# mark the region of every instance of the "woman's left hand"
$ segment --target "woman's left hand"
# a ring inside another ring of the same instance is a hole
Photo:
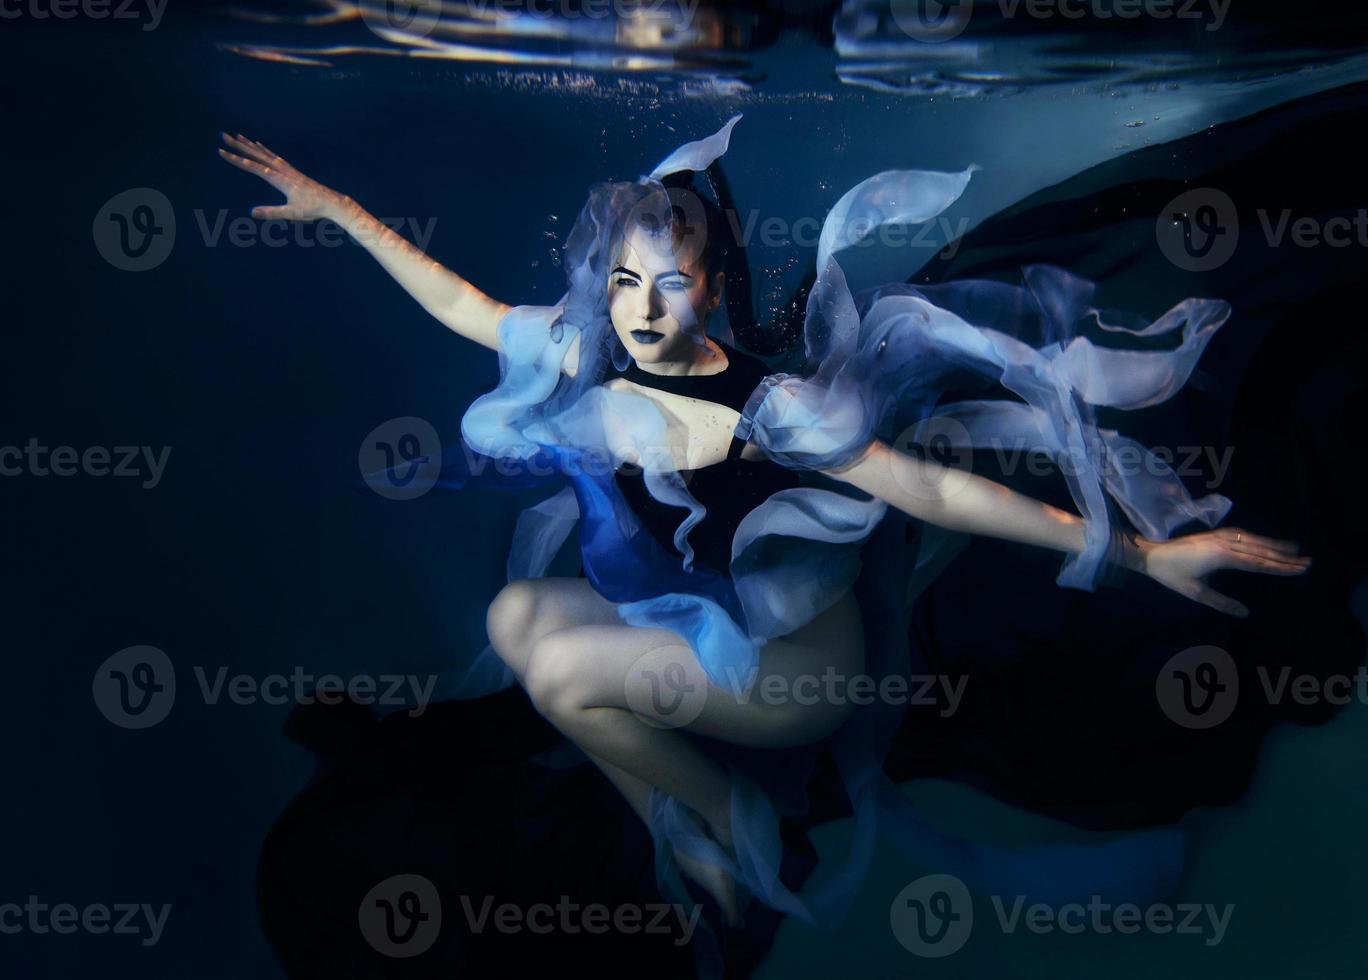
[[[1311,558],[1297,554],[1298,548],[1295,543],[1265,537],[1234,528],[1223,529],[1190,535],[1164,542],[1143,542],[1140,546],[1140,558],[1136,569],[1176,592],[1219,611],[1239,617],[1247,617],[1250,611],[1241,603],[1212,589],[1205,581],[1206,576],[1218,570],[1233,569],[1284,576],[1301,575],[1310,566]]]

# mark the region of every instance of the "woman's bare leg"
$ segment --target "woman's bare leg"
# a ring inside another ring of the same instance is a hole
[[[513,671],[521,684],[526,687],[527,665],[537,644],[547,636],[567,627],[592,625],[623,626],[614,604],[600,596],[585,579],[546,578],[516,581],[503,589],[490,608],[487,623],[491,644]],[[592,752],[584,752],[618,788],[644,822],[649,822],[648,806],[651,784]]]
[[[491,644],[513,671],[520,684],[526,687],[527,664],[537,642],[549,634],[571,626],[594,625],[622,625],[615,605],[602,597],[582,578],[544,578],[512,582],[500,593],[488,612],[487,623]],[[615,785],[644,822],[649,823],[648,807],[651,784],[591,752],[584,752]]]
[[[525,687],[527,666],[536,643],[542,638],[563,628],[580,625],[621,625],[614,605],[596,594],[585,579],[549,578],[514,582],[504,589],[491,606],[488,617],[488,632],[493,646]],[[580,745],[587,756],[615,786],[646,825],[650,825],[649,803],[652,784]],[[686,855],[676,854],[675,858],[682,872],[700,883],[719,903],[731,922],[739,918],[734,882],[723,870],[706,866]],[[712,828],[719,844],[731,851],[730,827],[725,826]]]
[[[586,581],[558,579],[514,584],[490,608],[490,639],[528,691],[540,711],[595,762],[645,820],[650,789],[656,787],[698,812],[723,847],[731,845],[729,775],[677,728],[744,745],[776,747],[805,744],[835,731],[850,712],[847,699],[813,696],[829,673],[848,681],[863,668],[863,641],[857,609],[849,596],[801,630],[762,648],[758,678],[748,698],[714,686],[683,639],[671,631],[624,626],[614,605],[596,594]],[[731,917],[736,918],[730,879],[687,859],[680,865],[715,895]],[[766,691],[786,694],[778,698],[763,696]]]

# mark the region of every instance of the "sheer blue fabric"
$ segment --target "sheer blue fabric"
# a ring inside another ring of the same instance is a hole
[[[594,185],[566,246],[569,289],[556,305],[515,307],[499,326],[501,383],[472,404],[462,420],[462,436],[472,449],[569,485],[525,513],[518,523],[508,567],[510,580],[539,577],[576,527],[585,575],[631,625],[670,629],[683,636],[716,686],[740,694],[751,689],[763,643],[801,627],[855,587],[864,613],[868,672],[877,678],[910,672],[905,623],[909,575],[898,513],[854,489],[806,487],[778,492],[745,517],[734,536],[730,580],[693,565],[688,533],[704,515],[666,445],[664,418],[651,400],[601,386],[609,364],[625,364],[607,312],[606,285],[617,242],[629,228],[647,225],[667,239],[674,213],[661,178],[682,170],[702,170],[727,151],[737,116],[716,134],[679,148],[638,182]],[[1020,447],[1054,457],[1086,525],[1086,550],[1065,560],[1058,584],[1093,589],[1105,565],[1112,534],[1109,500],[1148,538],[1163,539],[1190,520],[1214,527],[1231,505],[1217,494],[1193,501],[1176,476],[1143,446],[1097,424],[1095,408],[1137,409],[1164,401],[1186,382],[1205,346],[1230,314],[1225,302],[1189,298],[1152,322],[1092,308],[1093,284],[1052,266],[1028,267],[1020,284],[968,280],[921,288],[898,282],[852,295],[838,255],[882,224],[931,221],[957,201],[977,167],[958,172],[886,171],[850,189],[831,211],[822,230],[805,329],[807,368],[800,374],[774,374],[755,390],[736,430],[779,466],[839,472],[876,439],[892,440],[899,419],[921,419],[958,447]],[[926,867],[957,875],[972,887],[1060,902],[1102,895],[1112,901],[1146,902],[1166,894],[1181,874],[1185,841],[1178,831],[1151,831],[1097,844],[1008,849],[985,847],[929,828],[881,769],[903,708],[894,703],[862,707],[823,747],[833,752],[855,817],[848,854],[824,864],[797,894],[780,882],[780,817],[791,814],[810,766],[795,766],[789,775],[749,769],[724,751],[718,755],[732,776],[733,854],[717,846],[688,807],[656,790],[649,806],[662,890],[679,900],[688,900],[671,855],[681,852],[723,866],[759,901],[806,922],[824,926],[843,916],[867,872],[877,836],[888,836]],[[674,554],[659,545],[626,506],[612,475],[625,461],[642,466],[650,494],[681,509]],[[476,696],[513,682],[488,648],[467,673],[460,696]],[[950,384],[996,397],[939,405]],[[1166,351],[1120,346],[1116,343],[1176,338]]]

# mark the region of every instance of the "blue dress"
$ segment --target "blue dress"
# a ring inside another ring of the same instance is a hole
[[[1097,424],[1096,408],[1136,409],[1164,401],[1182,386],[1230,307],[1220,300],[1187,299],[1154,321],[1092,308],[1092,283],[1051,266],[1027,267],[1020,285],[974,280],[919,287],[897,282],[852,295],[837,256],[878,225],[931,221],[959,197],[974,172],[885,171],[855,186],[832,208],[821,233],[805,328],[807,367],[801,374],[763,375],[746,398],[724,397],[742,412],[732,446],[754,442],[771,463],[797,474],[744,514],[706,526],[707,508],[690,490],[690,480],[649,450],[664,443],[665,421],[651,400],[601,384],[632,369],[610,323],[606,300],[607,264],[626,224],[649,216],[668,228],[672,204],[661,178],[706,168],[726,151],[739,115],[714,135],[676,149],[650,175],[633,182],[595,184],[566,244],[567,292],[555,306],[516,306],[500,325],[501,383],[470,406],[462,421],[463,439],[478,453],[555,469],[569,484],[521,516],[509,560],[509,579],[539,577],[576,528],[585,575],[629,625],[670,629],[685,638],[714,684],[740,694],[754,681],[760,646],[805,624],[856,586],[866,628],[866,672],[877,678],[910,672],[906,625],[910,566],[886,503],[812,474],[849,464],[876,437],[890,442],[910,418],[913,442],[966,449],[1010,447],[1049,454],[1059,465],[1085,524],[1086,549],[1065,559],[1058,584],[1092,590],[1109,568],[1119,512],[1144,536],[1161,541],[1189,520],[1215,526],[1231,505],[1217,494],[1193,501],[1173,472],[1141,445]],[[993,849],[927,827],[881,768],[903,708],[877,703],[858,708],[841,730],[807,753],[807,765],[756,765],[748,753],[713,749],[732,777],[733,858],[714,843],[691,808],[655,790],[649,810],[661,891],[677,900],[688,900],[671,855],[678,851],[724,867],[759,901],[805,922],[824,927],[842,919],[867,873],[876,838],[888,836],[920,865],[956,875],[972,887],[1057,903],[1103,896],[1111,901],[1154,901],[1170,892],[1182,871],[1186,838],[1176,830],[1145,831],[1096,844]],[[855,821],[848,853],[823,862],[799,891],[781,882],[780,817],[801,811],[812,756],[821,750],[834,757]],[[488,648],[467,673],[461,696],[477,696],[513,683],[512,675]],[[624,437],[642,453],[640,485],[634,492],[588,457],[620,459]],[[934,567],[935,534],[928,534],[916,565]],[[944,394],[978,387],[985,397],[942,404]],[[561,369],[577,336],[580,358],[573,378]],[[690,532],[703,526],[706,557],[700,560]],[[717,526],[726,526],[730,550],[715,547]],[[661,532],[660,514],[676,514],[673,532]],[[716,972],[703,943],[703,969]],[[1115,466],[1122,454],[1139,465]]]

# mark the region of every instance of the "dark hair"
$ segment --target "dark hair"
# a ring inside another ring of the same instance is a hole
[[[717,273],[725,270],[730,249],[735,240],[732,225],[721,207],[706,194],[699,193],[692,187],[692,174],[681,173],[668,176],[661,181],[669,198],[669,220],[671,227],[673,248],[679,251],[693,235],[701,235],[702,244],[697,259],[710,285]],[[636,223],[652,228],[662,219],[650,214]]]
[[[703,208],[705,243],[700,259],[709,280],[724,269],[733,238],[733,231],[726,216],[720,207],[705,196],[699,195],[698,199]],[[676,223],[687,219],[681,209],[674,208]]]
[[[717,272],[725,272],[728,285],[728,313],[732,323],[748,326],[755,321],[749,310],[751,302],[744,273],[738,277],[729,266],[744,265],[744,249],[732,249],[736,241],[729,218],[716,202],[675,181],[672,176],[663,181],[644,179],[632,182],[602,182],[594,184],[567,239],[563,259],[568,288],[561,311],[550,327],[552,340],[558,342],[567,323],[580,332],[579,365],[574,377],[562,377],[556,392],[547,401],[549,415],[574,403],[586,390],[602,381],[609,364],[623,370],[629,359],[612,326],[607,297],[608,274],[615,265],[628,228],[636,225],[657,233],[668,224],[674,234],[676,250],[683,235],[703,225],[703,247],[697,258],[708,277],[709,289]]]

